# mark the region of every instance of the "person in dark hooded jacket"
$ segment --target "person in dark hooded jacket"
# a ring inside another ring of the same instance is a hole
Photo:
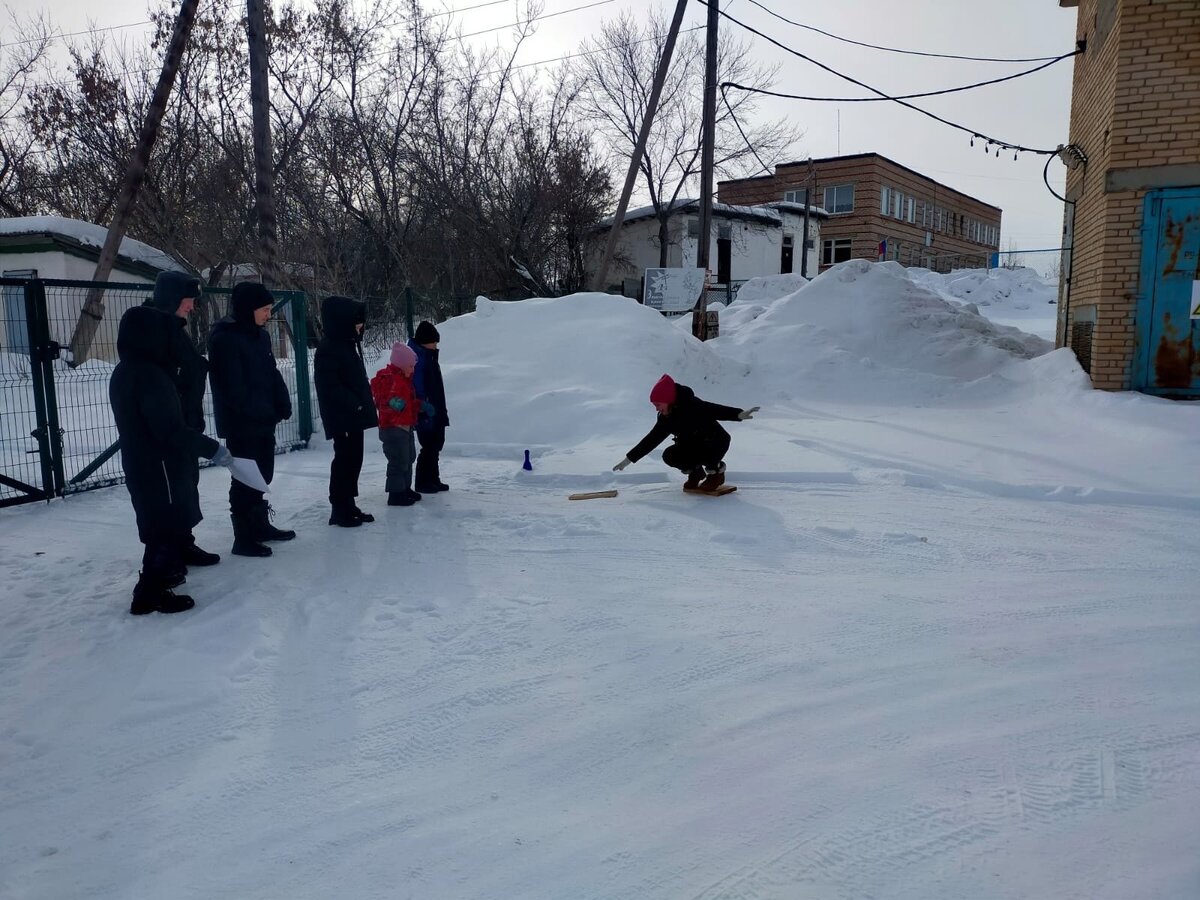
[[[417,426],[417,436],[421,448],[415,465],[414,490],[419,493],[433,493],[450,489],[440,478],[440,453],[444,447],[449,420],[444,383],[440,366],[439,333],[434,325],[427,321],[421,321],[408,345],[418,356],[413,382],[420,409]]]
[[[366,315],[366,303],[341,296],[329,296],[322,303],[322,321],[324,333],[314,357],[314,375],[320,412],[326,436],[334,445],[334,456],[331,464],[329,494],[332,511],[329,524],[344,527],[356,527],[375,520],[373,516],[360,510],[355,503],[364,450],[364,431],[379,424],[362,354],[361,344]]]
[[[126,485],[135,513],[139,539],[145,546],[140,577],[134,589],[130,613],[137,615],[153,612],[174,613],[193,607],[193,599],[170,591],[186,579],[183,552],[194,527],[202,518],[194,472],[200,456],[226,465],[231,456],[218,442],[186,424],[173,377],[179,364],[172,354],[176,327],[171,318],[154,309],[143,306],[129,309],[121,318],[118,334],[119,362],[110,378],[109,397],[118,434]]]
[[[180,272],[166,271],[157,275],[152,296],[143,305],[157,310],[169,317],[174,327],[170,330],[171,356],[173,361],[170,375],[178,393],[185,422],[191,428],[202,433],[205,429],[203,401],[208,370],[208,363],[196,348],[187,331],[187,322],[196,302],[202,295],[201,283],[197,277]],[[184,550],[185,565],[200,566],[214,565],[220,561],[220,555],[202,550],[197,545],[190,534]],[[194,461],[194,483],[199,484],[199,464]]]
[[[658,418],[653,428],[612,470],[620,471],[650,453],[669,436],[674,436],[674,443],[663,452],[663,462],[688,474],[684,490],[714,491],[724,484],[726,467],[723,458],[730,445],[730,436],[718,421],[743,421],[751,419],[759,407],[740,409],[708,402],[697,397],[692,389],[676,382],[665,373],[650,391],[650,400],[658,412]]]
[[[231,290],[230,315],[215,323],[209,339],[210,377],[217,432],[233,456],[254,460],[268,485],[273,479],[276,425],[292,416],[292,407],[287,387],[279,371],[265,325],[271,315],[275,298],[263,284],[242,281]],[[273,553],[264,542],[292,540],[296,532],[277,528],[270,523],[270,508],[264,494],[232,478],[229,495],[234,540],[232,554],[263,558]]]

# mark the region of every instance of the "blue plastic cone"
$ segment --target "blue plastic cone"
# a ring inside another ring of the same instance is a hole
[[[522,468],[526,471],[532,471],[533,468],[531,463],[530,456],[530,452],[527,448],[524,452],[524,460]]]

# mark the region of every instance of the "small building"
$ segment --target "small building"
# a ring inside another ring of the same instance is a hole
[[[1059,6],[1077,8],[1077,36],[1085,51],[1075,57],[1069,145],[1059,152],[1067,170],[1062,270],[1057,345],[1070,346],[1098,389],[1141,391],[1173,397],[1200,397],[1200,114],[1200,2],[1192,0],[1059,0]]]
[[[91,281],[107,234],[105,226],[54,216],[0,218],[0,276],[7,278],[34,278],[82,281]],[[160,271],[187,271],[175,259],[151,246],[127,237],[123,241],[108,281],[151,285]],[[0,308],[0,352],[28,353],[24,291],[20,287],[3,288],[3,304]],[[52,338],[65,346],[70,341],[85,295],[83,287],[47,290],[47,310]],[[146,293],[111,291],[105,297],[105,318],[116,323],[126,309],[143,301]],[[115,360],[116,327],[103,327],[98,331],[89,352],[91,359]]]
[[[718,200],[732,204],[770,204],[779,200],[803,204],[806,199],[823,207],[829,218],[823,223],[819,265],[821,269],[849,259],[894,260],[906,266],[920,266],[944,273],[956,268],[983,268],[1000,245],[1002,209],[945,185],[875,152],[787,163],[776,166],[774,174],[719,182]]]
[[[803,204],[777,200],[756,206],[736,206],[716,202],[713,209],[713,228],[709,256],[714,283],[721,285],[736,284],[753,277],[800,271],[805,215]],[[643,207],[627,212],[608,274],[610,289],[619,291],[626,281],[639,281],[646,269],[660,267],[659,221],[652,207]],[[671,208],[668,225],[667,267],[693,267],[698,259],[700,203],[695,199],[680,199]],[[815,276],[817,269],[817,254],[822,222],[828,217],[823,209],[809,208],[807,273]],[[595,271],[611,223],[611,218],[598,224],[592,231],[589,260],[591,273]]]

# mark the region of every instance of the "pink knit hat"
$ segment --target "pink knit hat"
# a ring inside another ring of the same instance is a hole
[[[663,403],[670,404],[674,402],[676,397],[676,384],[669,375],[665,374],[655,383],[650,393],[650,403]]]
[[[410,375],[415,368],[417,360],[415,352],[403,342],[394,342],[391,352],[390,361],[392,365]]]

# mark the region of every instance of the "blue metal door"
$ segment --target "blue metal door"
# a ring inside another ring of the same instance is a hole
[[[1137,335],[1138,343],[1133,387],[1147,392],[1175,396],[1200,396],[1200,314],[1192,297],[1200,292],[1200,249],[1200,188],[1152,190],[1146,197],[1142,234],[1141,288],[1137,316]]]

